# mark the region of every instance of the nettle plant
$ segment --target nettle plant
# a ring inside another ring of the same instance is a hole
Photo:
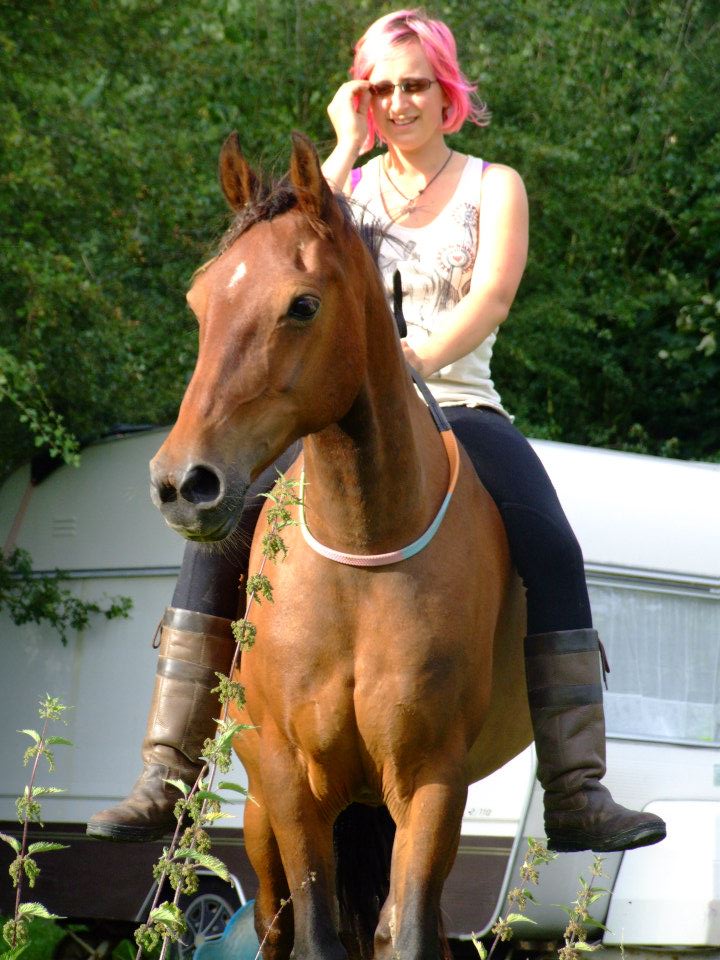
[[[10,949],[3,956],[12,960],[24,949],[29,937],[28,927],[30,918],[61,919],[36,902],[23,902],[24,886],[33,889],[41,871],[34,857],[40,854],[65,849],[65,845],[54,842],[40,841],[29,843],[29,830],[32,823],[42,826],[40,797],[63,792],[61,788],[36,785],[41,757],[48,765],[49,773],[55,770],[54,746],[63,745],[72,745],[68,739],[47,733],[51,723],[61,721],[66,708],[59,699],[47,695],[40,703],[39,716],[43,723],[40,733],[33,729],[25,729],[18,732],[30,737],[33,742],[25,751],[23,763],[27,766],[32,762],[30,777],[23,794],[16,802],[18,817],[23,829],[21,839],[2,833],[0,838],[12,848],[16,855],[9,868],[9,873],[16,891],[14,916],[3,927],[3,939]]]
[[[230,770],[233,738],[248,726],[232,719],[229,712],[233,704],[242,709],[245,704],[245,693],[241,684],[232,679],[242,653],[251,649],[255,641],[256,629],[250,618],[254,604],[273,601],[271,582],[265,573],[267,562],[280,562],[287,553],[281,532],[295,522],[289,509],[301,503],[295,492],[299,482],[280,476],[273,490],[265,495],[271,503],[267,513],[268,530],[262,538],[262,560],[259,571],[248,578],[246,589],[248,595],[245,617],[233,622],[232,627],[237,647],[227,676],[217,672],[218,684],[215,690],[222,707],[215,738],[205,741],[201,758],[206,762],[192,788],[178,780],[169,780],[181,793],[175,808],[177,824],[170,846],[164,849],[153,871],[157,886],[147,921],[136,930],[135,937],[138,945],[137,960],[146,952],[155,951],[161,943],[159,960],[164,960],[170,944],[181,939],[186,931],[185,917],[179,905],[180,895],[196,893],[199,885],[197,870],[202,867],[230,883],[228,867],[211,853],[211,841],[207,828],[228,815],[221,810],[223,798],[216,790],[229,790],[244,795],[248,802],[255,802],[242,785],[224,779],[215,784],[218,773],[225,774]],[[167,881],[175,893],[172,901],[159,902]]]
[[[607,890],[596,885],[597,880],[602,877],[602,857],[595,856],[590,869],[590,880],[579,877],[580,888],[576,900],[570,905],[555,905],[569,916],[563,935],[563,942],[558,949],[558,960],[579,960],[581,953],[598,951],[603,944],[588,942],[588,925],[590,921],[592,928],[605,929],[604,925],[590,916],[590,906],[607,894]],[[509,912],[506,917],[499,916],[491,931],[494,937],[489,950],[476,934],[472,934],[472,939],[481,960],[490,960],[501,942],[511,940],[514,934],[513,924],[519,922],[534,924],[533,920],[521,912]],[[519,872],[522,883],[538,886],[541,867],[557,859],[557,854],[551,852],[539,841],[529,837],[527,851]],[[511,910],[524,911],[529,902],[537,902],[531,890],[525,885],[511,889],[507,896],[507,905]]]

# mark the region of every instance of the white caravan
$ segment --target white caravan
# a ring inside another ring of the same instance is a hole
[[[532,443],[551,476],[583,548],[595,619],[612,667],[605,700],[608,730],[608,785],[620,803],[660,813],[668,823],[668,839],[655,847],[605,857],[603,886],[610,892],[592,907],[605,951],[720,952],[720,465],[682,462],[547,442]],[[103,843],[84,837],[84,823],[92,813],[124,796],[139,771],[139,752],[154,675],[153,634],[164,607],[169,603],[184,546],[149,502],[147,463],[164,439],[165,431],[151,430],[107,440],[84,450],[80,469],[62,467],[33,487],[29,467],[18,471],[3,485],[0,497],[0,543],[29,550],[36,571],[67,570],[70,585],[85,600],[127,594],[134,604],[129,620],[96,619],[64,648],[51,629],[31,624],[19,628],[2,616],[0,831],[17,832],[13,803],[27,781],[21,758],[26,745],[15,730],[37,726],[36,703],[47,691],[72,707],[63,733],[75,747],[57,749],[58,770],[41,781],[68,791],[44,802],[45,838],[61,837],[71,848],[42,857],[43,872],[33,896],[61,915],[104,921],[131,921],[142,916],[151,882],[151,866],[163,844],[131,845]],[[477,956],[468,939],[471,932],[487,933],[499,914],[514,911],[504,903],[509,888],[520,885],[517,873],[530,837],[543,837],[541,794],[534,780],[534,755],[531,748],[500,771],[470,789],[457,861],[445,888],[445,920],[457,956]],[[593,863],[591,854],[563,854],[542,870],[536,901],[525,910],[537,923],[516,926],[516,934],[531,948],[561,938],[567,917],[555,904],[568,904],[577,897],[578,877]],[[234,870],[234,890],[212,877],[204,877],[196,904],[196,933],[211,915],[215,934],[231,911],[254,893],[254,879],[242,846],[242,804],[235,803],[237,818],[216,831],[215,849]],[[0,912],[8,913],[12,897],[9,883],[0,873]]]

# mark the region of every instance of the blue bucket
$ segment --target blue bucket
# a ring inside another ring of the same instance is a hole
[[[254,926],[254,901],[248,901],[229,920],[221,937],[214,940],[210,940],[198,947],[194,954],[194,960],[255,960],[259,950],[259,943]]]

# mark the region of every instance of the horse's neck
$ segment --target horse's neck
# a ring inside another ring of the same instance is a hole
[[[383,299],[373,304],[368,320],[366,377],[349,413],[339,422],[305,439],[306,504],[308,522],[316,538],[336,549],[360,553],[377,553],[398,549],[420,536],[429,524],[444,494],[448,470],[441,440],[429,416],[417,398],[407,375],[402,354]]]

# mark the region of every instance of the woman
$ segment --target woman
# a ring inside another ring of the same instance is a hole
[[[400,268],[409,334],[403,345],[407,361],[426,378],[504,519],[513,561],[525,584],[527,599],[526,673],[538,758],[538,776],[545,790],[545,823],[549,847],[560,850],[621,850],[656,842],[666,834],[662,819],[618,806],[600,781],[605,772],[605,746],[598,634],[593,630],[581,552],[541,463],[504,410],[490,377],[490,360],[498,326],[506,318],[521,279],[527,256],[528,213],[523,181],[512,168],[460,155],[444,140],[469,118],[483,126],[487,112],[471,102],[472,87],[459,70],[453,37],[447,27],[417,11],[401,11],[378,19],[357,44],[351,80],[340,87],[328,109],[338,143],[322,169],[330,183],[346,192],[386,227],[380,254],[380,268],[390,293],[393,272]],[[171,608],[165,618],[154,702],[143,752],[146,768],[126,802],[91,819],[87,832],[112,839],[151,839],[171,826],[175,790],[164,779],[194,780],[202,741],[212,733],[214,670],[226,669],[231,657],[229,622],[235,614],[237,578],[248,557],[233,561],[189,544]],[[353,169],[359,155],[373,146],[377,135],[388,150],[359,169]],[[254,529],[258,505],[247,508],[240,523],[244,533]],[[270,488],[273,469],[255,483],[253,493]],[[280,468],[289,463],[297,451],[288,451]]]

